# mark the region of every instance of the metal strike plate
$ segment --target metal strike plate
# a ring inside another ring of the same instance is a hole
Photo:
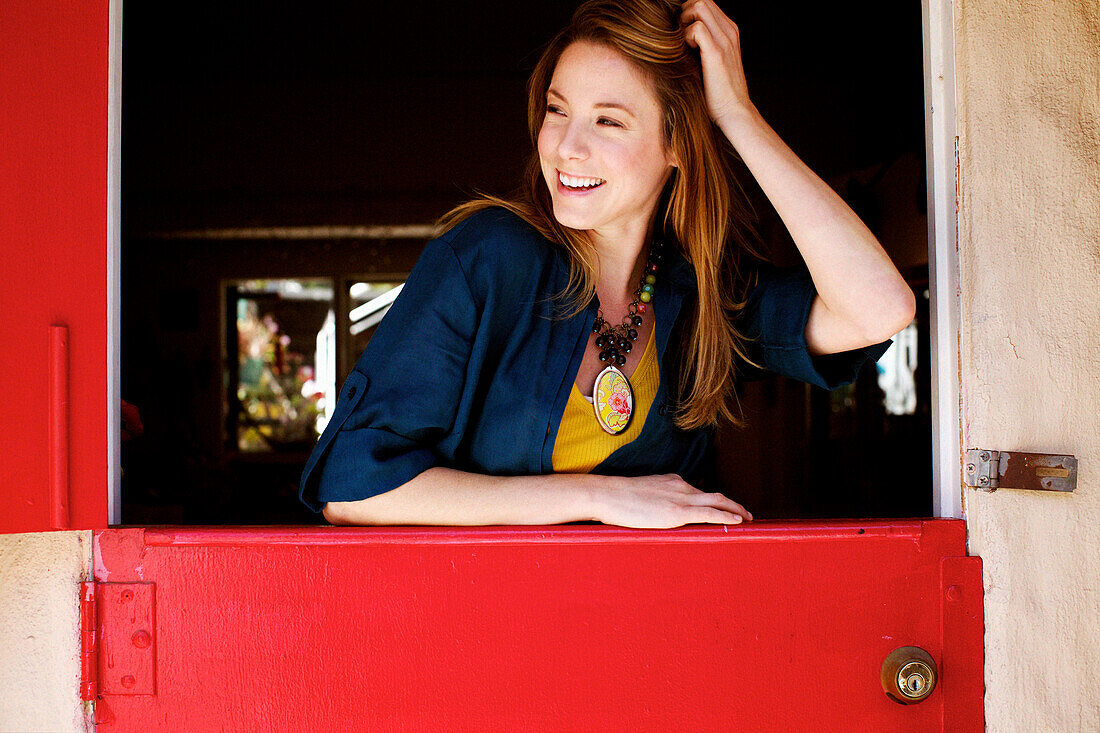
[[[97,589],[98,622],[100,630],[98,676],[100,695],[155,695],[155,585],[151,583],[100,583]]]
[[[967,486],[985,491],[992,491],[1003,488],[1048,491],[1073,492],[1076,487],[1078,461],[1075,456],[975,449],[969,449],[965,452],[964,479]]]

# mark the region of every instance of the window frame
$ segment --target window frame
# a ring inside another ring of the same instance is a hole
[[[959,256],[957,244],[958,174],[954,61],[954,0],[921,0],[929,263],[932,420],[933,513],[936,518],[963,518],[965,507],[962,480],[959,333]],[[108,351],[107,412],[107,436],[107,458],[108,526],[121,524],[121,466],[120,413],[117,408],[121,399],[121,137],[123,0],[110,0],[108,58],[107,223],[107,347]]]

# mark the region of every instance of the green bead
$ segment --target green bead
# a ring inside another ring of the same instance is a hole
[[[652,296],[651,292],[643,290],[639,296],[639,300],[646,303],[650,302]]]
[[[654,274],[650,274],[645,277],[645,282],[648,284],[653,284],[656,282],[656,278]]]
[[[655,291],[652,285],[648,283],[642,286],[642,292],[651,294]]]

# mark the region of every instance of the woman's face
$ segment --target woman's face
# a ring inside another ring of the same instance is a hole
[[[647,227],[664,184],[675,162],[662,141],[663,114],[649,82],[630,61],[606,45],[583,41],[570,44],[561,55],[553,74],[547,97],[546,114],[537,140],[543,176],[550,190],[555,219],[564,226],[581,230],[594,230],[607,237],[625,236]]]

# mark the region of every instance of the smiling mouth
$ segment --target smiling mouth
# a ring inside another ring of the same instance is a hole
[[[558,178],[561,185],[568,190],[575,191],[584,191],[593,190],[607,182],[603,179],[591,177],[572,176],[558,171]]]

